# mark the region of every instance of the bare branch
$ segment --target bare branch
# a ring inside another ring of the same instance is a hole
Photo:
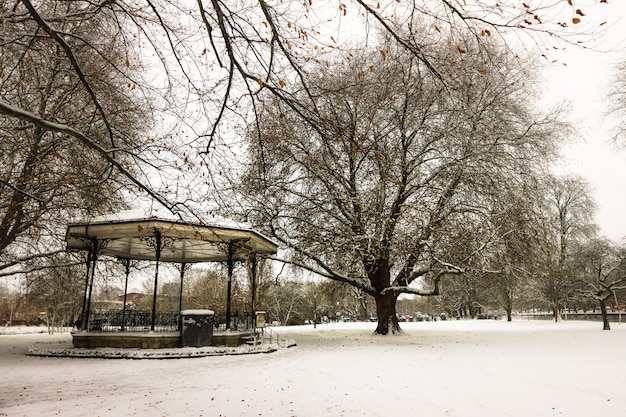
[[[107,114],[103,108],[95,92],[91,87],[90,83],[87,79],[72,49],[63,38],[58,31],[54,29],[42,18],[29,0],[21,0],[33,18],[44,31],[55,41],[62,47],[81,82],[81,83],[91,98],[94,105],[100,114],[108,132],[110,142],[112,147],[115,148],[115,143],[113,131],[108,119]]]
[[[98,144],[83,133],[67,125],[51,122],[43,119],[34,114],[14,106],[0,99],[0,113],[8,115],[40,127],[45,130],[63,133],[73,137],[77,139],[86,146],[96,151],[102,157],[117,169],[123,175],[129,180],[141,189],[146,191],[152,197],[166,208],[170,209],[171,205],[165,198],[145,184],[129,171],[115,158],[115,151],[120,151],[123,149],[117,149],[107,150]]]

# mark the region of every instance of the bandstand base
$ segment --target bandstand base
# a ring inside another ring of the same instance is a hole
[[[179,332],[163,333],[114,332],[76,332],[72,334],[73,340],[73,346],[76,348],[99,348],[103,347],[120,348],[158,349],[165,348],[173,348],[180,347],[181,343],[181,337]]]
[[[181,347],[181,336],[179,332],[160,332],[156,333],[136,332],[89,332],[82,331],[72,333],[74,348],[120,348],[155,349],[176,348]],[[233,347],[246,344],[251,339],[252,333],[249,331],[228,331],[213,333],[211,342],[211,346],[224,346]]]

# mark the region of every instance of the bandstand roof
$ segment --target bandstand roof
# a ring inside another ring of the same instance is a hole
[[[223,219],[218,220],[213,224],[199,224],[154,216],[146,217],[142,210],[124,212],[106,216],[97,217],[83,223],[68,224],[66,235],[67,250],[91,250],[96,241],[99,254],[122,258],[144,260],[156,260],[156,240],[158,235],[161,240],[161,255],[159,260],[163,262],[191,263],[198,262],[216,262],[228,260],[228,246],[232,243],[233,251],[232,260],[245,259],[250,253],[265,254],[275,254],[279,245],[247,226]]]

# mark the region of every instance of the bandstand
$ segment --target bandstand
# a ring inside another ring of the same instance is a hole
[[[184,319],[183,300],[183,289],[185,266],[192,263],[223,262],[227,264],[228,277],[225,328],[210,337],[210,344],[234,346],[256,335],[255,287],[258,257],[277,253],[278,245],[251,228],[229,221],[220,221],[213,224],[200,224],[150,215],[146,216],[140,209],[99,217],[83,223],[68,224],[65,242],[69,251],[83,251],[87,253],[85,284],[81,317],[73,334],[74,347],[167,348],[183,346]],[[126,273],[122,307],[114,321],[95,319],[92,297],[97,260],[102,256],[113,257],[124,261]],[[154,287],[151,303],[151,311],[142,312],[142,321],[137,317],[138,313],[127,309],[128,281],[131,260],[144,260],[154,262]],[[251,324],[242,331],[232,327],[231,312],[231,293],[233,273],[233,266],[235,261],[250,261],[251,313],[248,318]],[[164,320],[157,312],[159,265],[165,262],[180,264],[180,288],[178,312]],[[194,310],[193,314],[212,313],[208,310]]]

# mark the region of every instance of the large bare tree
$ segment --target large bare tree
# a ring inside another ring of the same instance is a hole
[[[140,172],[133,157],[142,146],[139,139],[151,125],[146,104],[140,101],[129,81],[126,59],[116,35],[119,29],[103,15],[84,12],[77,2],[58,1],[42,4],[37,13],[31,11],[32,4],[24,1],[25,9],[3,1],[0,10],[3,19],[0,28],[0,97],[5,115],[0,120],[0,246],[0,273],[10,273],[20,263],[19,272],[43,265],[61,246],[54,240],[62,235],[67,222],[90,213],[109,211],[126,203],[121,191],[129,182],[110,161],[114,160],[127,174],[136,175]],[[89,137],[89,141],[77,140],[77,136]],[[63,41],[55,41],[62,35]]]
[[[307,79],[307,95],[314,103],[307,109],[295,110],[269,97],[257,126],[261,133],[250,144],[255,159],[242,184],[242,192],[248,194],[249,216],[290,251],[290,261],[326,277],[351,284],[375,298],[378,318],[377,334],[399,331],[395,308],[399,294],[437,295],[441,277],[471,270],[480,254],[499,237],[500,231],[486,227],[492,208],[509,187],[537,175],[558,138],[556,120],[531,112],[525,87],[532,79],[512,60],[493,46],[489,63],[477,58],[480,54],[459,54],[454,42],[423,43],[421,47],[440,68],[444,83],[425,65],[391,40],[370,52],[347,53],[342,62],[334,61],[314,67]]]

